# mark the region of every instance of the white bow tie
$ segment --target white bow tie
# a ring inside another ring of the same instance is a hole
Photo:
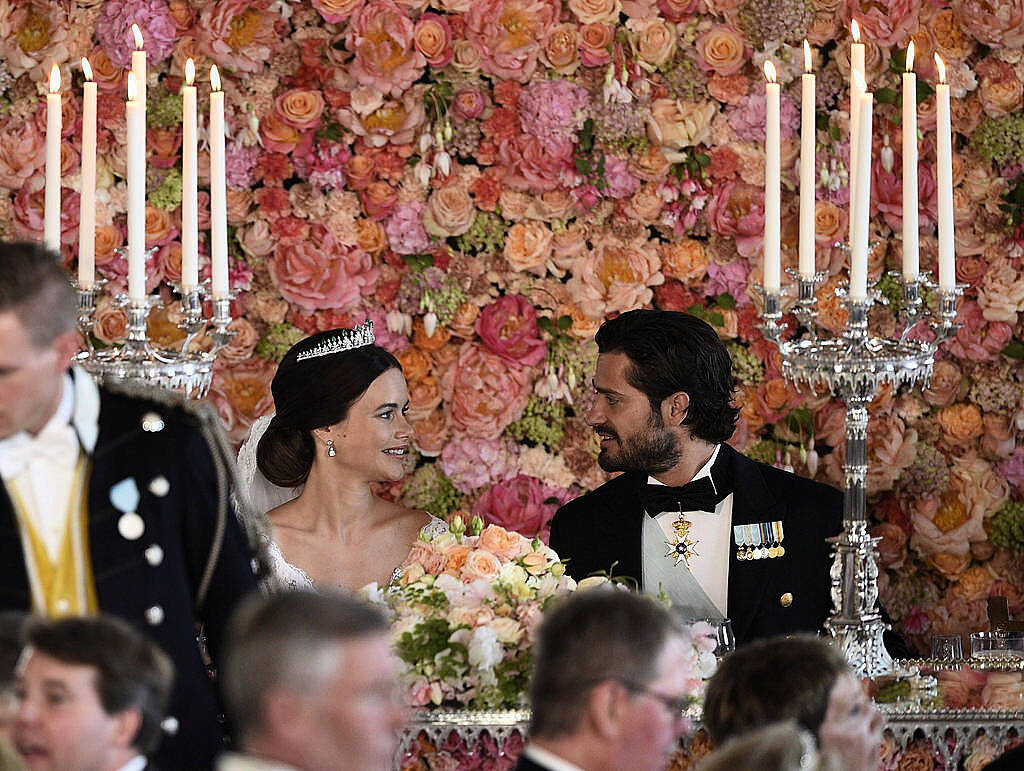
[[[11,478],[19,474],[33,463],[43,463],[50,467],[63,468],[73,467],[77,459],[79,451],[79,442],[75,430],[67,424],[52,426],[48,426],[35,437],[24,432],[9,439],[0,446],[0,474],[5,478]]]

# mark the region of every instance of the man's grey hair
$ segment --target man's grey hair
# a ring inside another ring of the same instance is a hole
[[[40,348],[48,346],[60,335],[76,328],[76,297],[68,276],[56,254],[37,244],[26,242],[0,242],[0,312],[14,312],[28,333],[33,344]]]
[[[275,690],[284,689],[310,696],[321,692],[341,662],[338,643],[388,632],[389,626],[383,614],[367,603],[339,594],[321,594],[310,592],[283,592],[268,596],[252,596],[242,604],[229,625],[225,658],[220,668],[220,678],[229,719],[242,742],[258,734],[263,725],[265,696]]]

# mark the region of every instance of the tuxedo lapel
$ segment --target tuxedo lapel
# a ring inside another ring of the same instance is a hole
[[[31,598],[20,533],[16,521],[12,502],[4,484],[0,483],[0,609],[15,609],[29,611],[31,606]]]
[[[723,470],[723,478],[730,478],[734,495],[732,517],[732,526],[780,520],[780,504],[768,488],[756,464],[743,456],[728,445],[722,444],[722,452],[728,455]],[[761,604],[767,585],[766,576],[771,560],[737,560],[735,536],[730,539],[729,561],[728,609],[737,641],[745,640],[750,627]]]
[[[623,477],[615,495],[608,497],[599,515],[593,518],[595,542],[593,546],[597,553],[607,551],[614,556],[602,562],[606,569],[611,569],[612,575],[635,578],[642,585],[642,541],[641,536],[644,512],[639,495],[647,477],[641,474],[626,473]],[[618,562],[611,568],[613,560]]]

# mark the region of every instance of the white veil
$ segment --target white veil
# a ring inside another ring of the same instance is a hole
[[[240,449],[237,458],[237,463],[244,488],[240,493],[247,497],[254,510],[261,515],[299,496],[304,486],[290,487],[280,487],[267,480],[257,467],[257,446],[274,415],[264,415],[253,423],[248,437]]]

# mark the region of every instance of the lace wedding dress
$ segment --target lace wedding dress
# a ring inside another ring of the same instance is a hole
[[[254,510],[265,518],[268,511],[298,497],[303,487],[284,488],[273,484],[266,479],[257,467],[256,453],[257,445],[273,416],[262,416],[252,425],[249,436],[239,451],[237,463],[246,488],[241,494],[247,495]],[[287,561],[272,535],[269,523],[265,520],[262,537],[266,548],[270,572],[263,580],[263,589],[270,592],[290,590],[317,591],[317,586],[305,571]],[[430,520],[419,532],[426,538],[433,538],[448,531],[448,523],[430,514]],[[394,584],[402,575],[401,567],[396,567],[389,582]]]

